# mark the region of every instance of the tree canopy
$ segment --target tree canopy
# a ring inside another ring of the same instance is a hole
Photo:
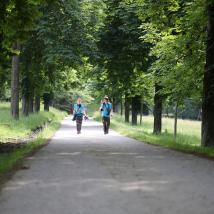
[[[125,120],[129,123],[129,113],[132,112],[132,124],[137,125],[137,114],[142,115],[144,107],[154,114],[154,134],[161,134],[161,118],[168,108],[175,109],[173,113],[176,119],[180,108],[189,107],[190,103],[198,106],[195,114],[199,115],[202,109],[204,117],[203,124],[203,145],[214,146],[214,136],[205,130],[212,130],[213,122],[207,118],[212,118],[213,96],[213,76],[212,65],[213,58],[212,45],[214,40],[213,35],[213,1],[195,0],[100,0],[33,0],[29,1],[23,0],[4,0],[0,6],[0,85],[1,83],[0,95],[1,99],[7,99],[11,101],[11,111],[13,118],[18,119],[19,111],[19,103],[22,99],[22,111],[26,116],[33,111],[39,111],[41,100],[44,104],[45,110],[49,110],[49,105],[59,101],[61,96],[75,97],[78,91],[86,91],[88,101],[93,98],[98,100],[106,93],[112,98],[114,110],[118,112],[119,105],[122,115],[125,108]]]

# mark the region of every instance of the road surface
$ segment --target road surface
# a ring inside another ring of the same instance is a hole
[[[61,127],[56,133],[49,144],[24,162],[24,166],[29,166],[29,169],[17,171],[11,180],[5,184],[0,194],[0,213],[5,214],[214,214],[214,162],[209,160],[204,159],[170,150],[149,145],[122,136],[111,130],[109,135],[104,135],[102,131],[102,127],[100,123],[92,121],[85,121],[81,136],[76,134],[74,123],[70,118],[66,118],[62,123]]]

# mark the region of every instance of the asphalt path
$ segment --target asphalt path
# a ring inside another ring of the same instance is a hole
[[[83,123],[82,135],[76,135],[75,124],[69,116],[62,123],[61,127],[56,133],[49,144],[43,148],[33,156],[26,159],[23,164],[28,167],[24,170],[18,170],[10,181],[5,184],[0,194],[0,214],[214,214],[214,163],[213,161],[174,151],[145,144],[129,138],[122,136],[111,130],[109,135],[104,135],[102,129],[101,123],[90,120]]]

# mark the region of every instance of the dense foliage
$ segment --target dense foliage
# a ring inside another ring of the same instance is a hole
[[[132,111],[132,124],[137,125],[137,115],[141,114],[141,123],[143,112],[154,112],[154,133],[161,134],[161,119],[163,114],[175,117],[175,136],[176,138],[177,117],[200,119],[204,114],[203,127],[203,142],[212,142],[204,145],[214,145],[214,138],[205,130],[212,130],[213,124],[210,118],[214,117],[212,111],[214,101],[213,88],[213,72],[212,68],[213,56],[213,33],[214,19],[213,15],[214,5],[213,1],[195,0],[70,0],[33,0],[29,1],[23,0],[4,0],[0,6],[0,99],[11,99],[11,112],[13,117],[17,119],[19,114],[18,109],[19,100],[22,100],[22,110],[26,116],[31,112],[40,110],[40,102],[43,101],[45,110],[52,104],[61,108],[66,102],[66,109],[68,110],[71,100],[74,101],[78,95],[85,96],[88,101],[101,98],[104,94],[108,94],[113,102],[114,111],[125,113],[125,121],[129,123],[129,115]],[[8,92],[11,84],[11,93]]]

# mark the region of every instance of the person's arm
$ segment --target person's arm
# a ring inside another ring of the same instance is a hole
[[[103,111],[103,103],[101,103],[100,110],[101,111]]]
[[[73,110],[73,115],[76,114],[77,108],[76,110],[76,105],[74,103]]]
[[[87,109],[84,105],[83,112],[84,116],[88,117],[87,116]]]
[[[85,120],[89,119],[88,112],[87,108],[85,106],[84,109],[84,118]]]
[[[85,110],[85,116],[88,117],[88,111],[86,107]]]
[[[112,108],[113,108],[112,104],[110,104],[110,116],[113,116],[112,112]]]
[[[74,110],[73,107],[73,105],[70,105],[70,115],[72,115]]]

